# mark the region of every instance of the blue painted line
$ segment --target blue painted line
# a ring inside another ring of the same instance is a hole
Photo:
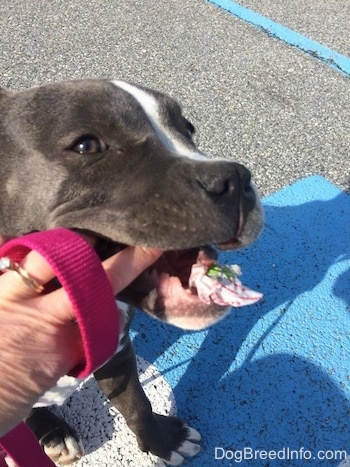
[[[238,4],[238,3],[228,0],[208,0],[209,2],[223,9],[233,15],[255,26],[264,31],[269,35],[279,39],[286,43],[303,51],[309,55],[321,61],[330,67],[350,78],[350,58],[335,51],[311,39],[278,23],[273,21],[268,18]]]

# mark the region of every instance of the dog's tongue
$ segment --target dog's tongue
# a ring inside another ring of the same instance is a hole
[[[221,306],[228,306],[239,307],[253,304],[262,298],[263,294],[249,289],[242,284],[238,278],[241,273],[240,267],[236,265],[230,266],[224,266],[199,256],[198,262],[193,265],[189,281],[189,287],[197,289],[197,294],[201,301],[209,304],[213,302]]]

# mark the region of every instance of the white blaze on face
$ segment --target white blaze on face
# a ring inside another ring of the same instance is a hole
[[[208,161],[208,157],[198,151],[189,145],[186,145],[176,133],[170,128],[165,126],[162,121],[159,109],[159,104],[154,96],[146,91],[126,82],[116,80],[111,82],[134,97],[141,106],[149,120],[155,132],[162,143],[168,150],[172,151],[175,155],[203,161]]]

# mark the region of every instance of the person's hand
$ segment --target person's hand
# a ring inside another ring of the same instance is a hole
[[[64,290],[59,289],[45,295],[40,295],[23,282],[17,274],[10,271],[0,277],[0,416],[0,436],[17,424],[27,413],[41,395],[55,384],[59,378],[67,373],[83,360],[83,350],[78,327],[74,322],[74,316],[70,302]],[[161,255],[160,250],[137,247],[128,247],[116,255],[106,260],[103,265],[115,294],[122,290]],[[48,263],[35,251],[31,251],[20,264],[34,279],[43,285],[55,276]]]

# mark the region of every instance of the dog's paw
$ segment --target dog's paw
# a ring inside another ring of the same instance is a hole
[[[199,432],[192,428],[186,426],[188,433],[186,440],[175,450],[172,451],[171,455],[169,460],[164,459],[168,464],[173,465],[181,465],[184,461],[184,457],[192,457],[199,453],[201,446],[197,443],[201,440],[201,436]]]
[[[53,431],[45,435],[40,441],[41,444],[46,454],[55,462],[61,465],[69,465],[79,460],[84,454],[84,450],[81,442],[74,430],[72,430],[68,425],[65,427],[60,426]]]
[[[202,449],[198,443],[201,439],[201,435],[194,429],[188,426],[176,417],[153,414],[152,426],[147,427],[147,432],[143,432],[141,436],[137,437],[140,449],[145,452],[150,452],[162,459],[170,465],[181,465],[184,461],[185,457],[191,457],[196,455]]]
[[[32,409],[26,421],[27,424],[37,438],[40,444],[43,448],[45,452],[53,461],[62,465],[68,465],[80,459],[84,454],[84,450],[78,435],[74,429],[69,426],[66,422],[57,415],[44,407]]]

